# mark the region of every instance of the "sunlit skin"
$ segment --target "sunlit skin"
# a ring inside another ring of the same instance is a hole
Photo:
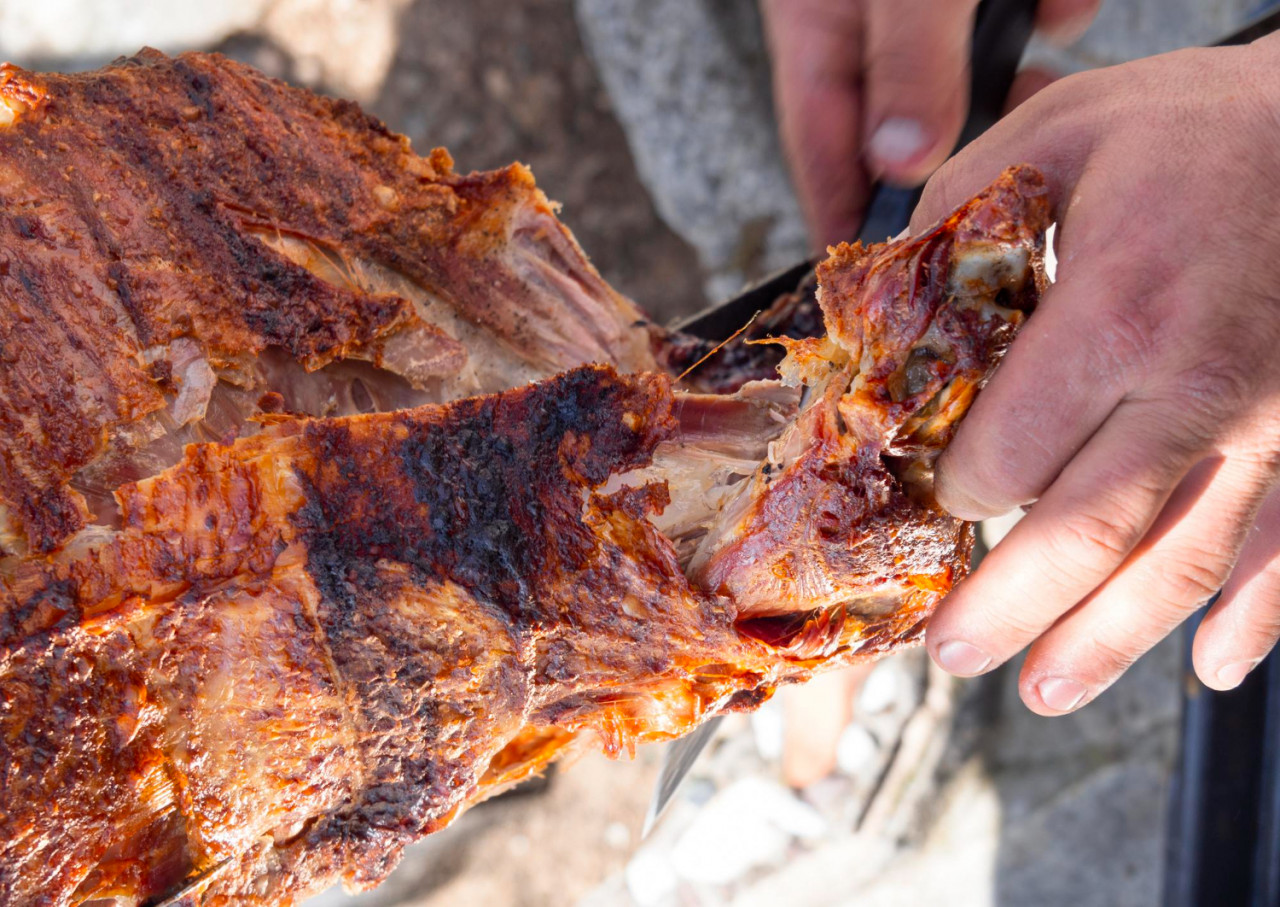
[[[946,669],[962,675],[985,674],[1030,646],[1020,681],[1023,701],[1043,716],[1071,712],[1097,697],[1137,659],[1222,589],[1194,639],[1197,675],[1214,690],[1236,687],[1280,638],[1280,399],[1280,233],[1274,213],[1280,209],[1278,38],[1241,48],[1183,51],[1063,79],[1036,94],[931,178],[912,226],[924,227],[1013,161],[1033,163],[1048,175],[1058,222],[1059,277],[938,465],[939,499],[957,515],[976,520],[1032,504],[1029,514],[940,608],[927,631],[930,654]],[[907,183],[938,167],[958,130],[966,75],[965,42],[974,4],[917,0],[767,0],[782,132],[816,239],[848,236],[858,224],[870,173]],[[889,118],[906,116],[922,123],[926,145],[897,164],[877,156],[874,130]],[[1041,2],[1039,25],[1061,38],[1077,35],[1097,8],[1090,0]],[[1047,81],[1035,78],[1014,89],[1017,102]]]
[[[914,224],[925,224],[1006,160],[1035,161],[1048,175],[1057,220],[1058,282],[1048,293],[939,464],[938,495],[953,513],[974,520],[1034,502],[1028,515],[939,609],[928,634],[930,651],[942,665],[960,673],[983,673],[1031,646],[1021,677],[1021,695],[1032,709],[1047,716],[1069,711],[1092,700],[1219,589],[1224,591],[1195,637],[1194,662],[1198,676],[1213,689],[1232,689],[1268,653],[1280,632],[1280,498],[1273,494],[1280,469],[1280,281],[1278,209],[1280,198],[1278,39],[1270,38],[1243,48],[1183,51],[1064,79],[1034,97],[931,178]]]

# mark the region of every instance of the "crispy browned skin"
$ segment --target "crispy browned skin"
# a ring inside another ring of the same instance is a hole
[[[1042,176],[1031,167],[1014,168],[931,230],[905,241],[869,247],[841,244],[818,269],[819,298],[830,334],[825,340],[790,341],[782,371],[811,385],[812,401],[775,444],[775,451],[727,507],[693,561],[692,574],[707,588],[729,595],[743,614],[755,619],[757,632],[781,644],[794,635],[798,644],[812,648],[820,624],[825,637],[870,653],[898,646],[923,632],[925,618],[967,568],[972,527],[942,511],[932,496],[932,467],[967,408],[1039,296],[1042,275],[1039,262],[1050,212]]]
[[[467,176],[455,174],[444,151],[418,158],[400,137],[352,104],[292,88],[216,55],[187,54],[175,59],[149,50],[96,72],[75,75],[33,74],[5,65],[0,76],[0,140],[0,530],[5,511],[31,551],[49,552],[85,523],[85,509],[67,481],[111,444],[129,443],[116,430],[163,408],[176,385],[164,362],[147,363],[142,354],[184,336],[194,339],[216,367],[276,347],[312,370],[350,355],[378,359],[391,336],[412,331],[430,360],[420,376],[447,375],[463,366],[467,349],[401,295],[369,293],[323,280],[264,243],[260,236],[298,237],[340,257],[372,262],[403,275],[528,360],[535,377],[593,360],[616,362],[630,369],[653,367],[646,332],[632,327],[640,313],[600,281],[523,166]]]
[[[0,563],[0,905],[63,906],[106,897],[141,906],[202,878],[186,904],[289,904],[335,881],[376,885],[411,840],[445,825],[464,807],[583,746],[618,752],[685,733],[715,711],[758,706],[781,683],[909,644],[967,562],[969,531],[932,502],[931,465],[1035,298],[1047,207],[1038,173],[1017,168],[931,233],[902,243],[838,249],[819,275],[829,338],[789,341],[784,375],[809,386],[810,401],[797,413],[795,390],[758,383],[733,396],[681,395],[667,377],[585,366],[510,391],[397,411],[314,419],[272,413],[324,409],[317,392],[376,378],[392,403],[434,390],[325,364],[310,385],[293,366],[354,355],[418,381],[424,362],[451,381],[474,364],[474,349],[524,344],[534,371],[596,358],[633,370],[651,364],[648,333],[625,319],[634,309],[602,285],[521,168],[459,178],[439,154],[424,162],[352,106],[294,91],[215,57],[147,55],[91,75],[35,77],[8,69],[0,94],[17,122],[0,125],[0,226],[0,295],[3,356],[17,364],[0,379],[0,498],[30,543]],[[155,413],[172,440],[184,425],[256,426],[222,416],[250,368],[263,363],[257,435],[188,447],[180,461],[124,457],[129,469],[95,473],[116,495],[115,524],[88,526],[72,490],[92,461],[146,445],[131,435]],[[332,263],[377,265],[413,279],[404,296],[371,294]],[[436,298],[488,333],[434,325]],[[262,224],[305,243],[261,242]]]

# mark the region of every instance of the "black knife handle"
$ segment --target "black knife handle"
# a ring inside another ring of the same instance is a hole
[[[971,88],[969,113],[954,153],[979,136],[1001,118],[1021,60],[1034,28],[1037,0],[982,0],[976,13],[971,55]]]

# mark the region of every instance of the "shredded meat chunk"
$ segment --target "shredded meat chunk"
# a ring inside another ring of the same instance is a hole
[[[932,464],[1043,289],[1040,260],[1049,211],[1040,174],[1020,166],[927,233],[894,244],[837,247],[817,273],[825,337],[782,337],[781,379],[760,380],[762,358],[747,356],[692,392],[658,367],[685,359],[691,341],[658,330],[600,279],[522,167],[461,177],[440,150],[425,159],[352,105],[289,88],[216,56],[145,53],[92,74],[0,76],[0,339],[0,853],[0,905],[147,904],[192,885],[185,904],[292,904],[339,879],[356,889],[377,885],[412,840],[447,825],[462,809],[585,747],[615,755],[686,733],[714,713],[758,707],[780,685],[917,642],[930,611],[966,570],[972,532],[932,498]]]

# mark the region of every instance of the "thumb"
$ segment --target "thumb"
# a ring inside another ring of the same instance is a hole
[[[948,156],[960,134],[968,107],[970,47],[976,0],[867,0],[865,91],[867,109],[865,116],[866,152],[869,169],[889,181],[907,185],[922,182]]]

